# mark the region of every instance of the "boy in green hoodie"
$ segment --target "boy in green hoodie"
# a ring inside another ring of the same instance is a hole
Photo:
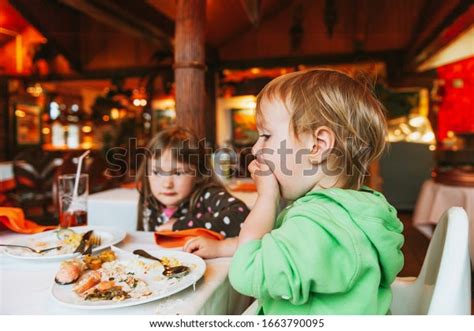
[[[237,250],[232,261],[229,277],[234,288],[242,294],[254,297],[259,301],[259,314],[387,314],[392,298],[390,286],[403,265],[403,256],[400,250],[403,243],[402,225],[396,215],[396,211],[381,194],[362,185],[369,164],[380,156],[385,146],[386,125],[383,108],[366,86],[339,72],[330,70],[311,70],[284,75],[270,82],[257,96],[257,126],[260,137],[252,149],[256,159],[250,164],[249,169],[257,185],[258,197],[254,207],[243,224],[239,237],[227,245],[227,253]],[[281,198],[295,201],[277,216],[278,204]]]

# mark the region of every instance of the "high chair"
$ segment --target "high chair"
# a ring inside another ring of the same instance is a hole
[[[471,313],[471,272],[468,242],[469,224],[468,218],[464,209],[457,207],[452,207],[443,214],[436,228],[430,243],[422,268],[418,277],[409,277],[397,278],[392,285],[393,297],[390,313],[398,315],[430,315],[439,314],[462,315]]]

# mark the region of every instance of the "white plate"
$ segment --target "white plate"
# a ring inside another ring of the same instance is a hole
[[[71,228],[77,233],[84,233],[90,230],[94,231],[93,233],[101,237],[101,245],[93,249],[94,252],[121,242],[126,237],[126,232],[109,227],[85,226]],[[59,251],[54,250],[41,254],[36,254],[25,249],[4,247],[3,251],[6,255],[20,259],[44,261],[52,261],[68,259],[80,254],[78,253],[62,253]],[[6,242],[6,244],[14,244],[28,246],[34,248],[38,248],[38,243],[42,243],[42,248],[53,247],[58,245],[58,239],[55,230],[52,230]]]
[[[152,255],[160,258],[165,257],[178,259],[182,264],[191,268],[191,272],[179,279],[174,278],[168,279],[163,276],[161,280],[156,280],[161,277],[162,267],[157,269],[153,272],[149,271],[144,275],[137,276],[146,282],[149,288],[153,293],[148,296],[136,299],[132,298],[117,302],[113,301],[87,301],[79,297],[73,290],[74,284],[68,285],[63,285],[53,284],[51,292],[54,298],[60,303],[70,307],[82,309],[105,309],[122,308],[147,303],[167,297],[183,290],[196,283],[204,274],[206,269],[206,265],[203,259],[195,255],[179,251],[158,249],[156,250],[146,250]],[[127,263],[134,259],[142,261],[147,264],[156,263],[158,262],[136,256],[129,252],[113,247],[113,249],[117,256],[117,261]]]

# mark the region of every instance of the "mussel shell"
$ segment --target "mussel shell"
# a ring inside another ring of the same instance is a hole
[[[74,283],[79,279],[80,275],[79,273],[79,275],[70,281],[68,282],[63,282],[57,279],[57,277],[55,277],[55,283],[59,285],[69,285]]]

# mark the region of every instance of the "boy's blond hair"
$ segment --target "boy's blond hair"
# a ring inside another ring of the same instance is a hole
[[[273,80],[264,87],[257,97],[257,115],[261,113],[260,104],[263,99],[271,100],[275,98],[280,100],[291,115],[291,123],[295,136],[304,132],[314,132],[318,127],[327,126],[335,133],[335,145],[332,152],[333,160],[331,167],[335,167],[342,174],[343,188],[359,189],[363,184],[370,163],[381,156],[385,148],[386,143],[385,139],[387,130],[384,107],[376,98],[369,87],[338,71],[326,69],[317,69],[292,73],[281,76]]]

